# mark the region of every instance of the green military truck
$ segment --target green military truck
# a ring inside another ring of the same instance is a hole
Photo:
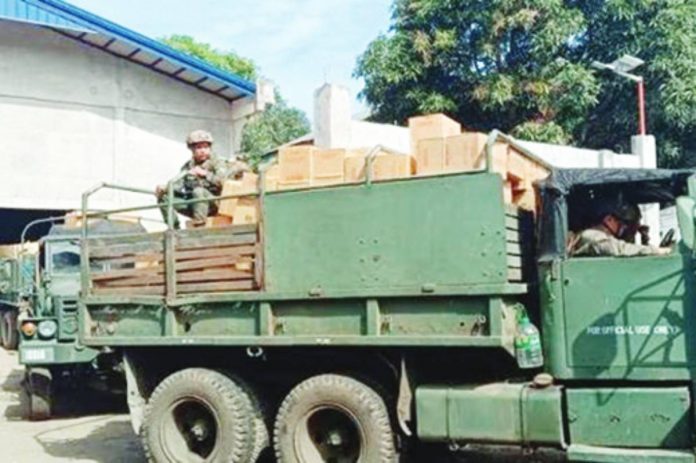
[[[28,303],[33,287],[35,257],[36,251],[34,244],[24,245],[10,245],[0,246],[0,342],[5,350],[16,350],[19,338],[17,328],[17,318],[23,307]]]
[[[694,269],[696,182],[687,180],[691,172],[659,170],[560,170],[537,187],[541,203],[534,229],[529,215],[504,203],[502,177],[488,170],[375,182],[310,189],[259,193],[261,216],[259,224],[111,237],[92,237],[84,229],[79,338],[84,345],[123,355],[132,421],[150,461],[252,462],[270,445],[279,462],[394,462],[421,453],[423,461],[442,461],[434,453],[442,449],[477,462],[491,455],[508,456],[514,461],[545,458],[589,462],[694,462],[694,374],[696,366],[696,309]],[[638,204],[677,204],[681,238],[668,256],[570,258],[566,250],[568,233],[588,225],[589,213],[602,202],[618,198]],[[534,330],[526,315],[542,330],[543,368],[520,368],[542,360],[524,341],[534,341]],[[118,262],[135,265],[127,270],[94,270]],[[101,186],[83,196],[83,211],[89,210],[89,199]]]
[[[77,314],[78,295],[80,288],[80,229],[54,223],[47,235],[38,242],[38,252],[26,258],[32,271],[24,273],[29,275],[23,298],[23,306],[15,329],[19,338],[19,359],[26,369],[24,385],[28,397],[29,417],[35,420],[48,419],[51,415],[54,398],[67,390],[74,390],[93,384],[101,385],[114,378],[123,377],[113,367],[109,355],[102,354],[96,349],[86,347],[77,342],[78,325]],[[101,219],[90,224],[90,232],[96,236],[111,235],[145,231],[139,224],[122,223]]]

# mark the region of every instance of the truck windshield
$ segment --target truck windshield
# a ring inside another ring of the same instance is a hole
[[[52,254],[52,272],[61,274],[74,273],[79,273],[80,269],[80,256],[77,252],[69,250],[65,250]]]

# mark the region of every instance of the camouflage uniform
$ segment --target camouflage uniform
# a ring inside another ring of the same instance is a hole
[[[200,177],[188,173],[173,184],[174,198],[186,200],[211,198],[220,195],[223,183],[228,174],[227,163],[212,153],[209,158],[199,164],[193,159],[189,160],[182,167],[179,174],[187,172],[197,166],[208,171],[208,176]],[[196,221],[204,221],[210,215],[214,215],[217,211],[217,204],[213,201],[203,201],[198,203],[183,205],[174,205],[174,209],[179,213],[191,217]],[[162,205],[161,209],[165,222],[167,219],[167,209],[165,205],[167,198],[166,193],[157,201]],[[178,229],[178,221],[175,216],[174,226]]]
[[[575,236],[571,248],[571,256],[609,256],[628,257],[637,256],[656,255],[660,254],[659,248],[653,246],[636,244],[624,241],[613,236],[605,227],[600,225],[596,227],[584,230]]]

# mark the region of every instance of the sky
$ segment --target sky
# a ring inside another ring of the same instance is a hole
[[[231,50],[242,56],[252,59],[260,69],[261,75],[273,81],[290,105],[300,108],[312,119],[314,91],[327,81],[349,87],[352,96],[356,97],[362,86],[362,82],[351,77],[357,58],[378,35],[388,31],[391,0],[109,0],[67,0],[72,4],[126,27],[153,38],[176,34],[190,35],[199,41],[206,42],[221,50]],[[356,100],[353,104],[353,114],[365,112],[365,104]]]

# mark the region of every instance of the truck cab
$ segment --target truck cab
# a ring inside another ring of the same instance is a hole
[[[18,245],[2,246],[4,256],[0,257],[0,336],[2,347],[8,350],[16,350],[18,345],[18,335],[17,318],[23,307],[27,305],[32,293],[35,269],[35,246],[31,245],[23,247]]]
[[[54,397],[61,390],[85,387],[91,383],[103,385],[104,381],[111,381],[114,377],[108,355],[101,355],[97,349],[85,347],[77,340],[78,330],[78,299],[80,288],[80,228],[54,224],[47,236],[41,239],[35,264],[38,269],[33,285],[34,289],[31,301],[19,316],[19,349],[20,363],[25,365],[27,378],[25,384],[30,400],[30,418],[43,419],[50,417]],[[103,220],[90,225],[91,232],[98,236],[132,232],[140,232],[144,230],[139,224],[114,222]]]

